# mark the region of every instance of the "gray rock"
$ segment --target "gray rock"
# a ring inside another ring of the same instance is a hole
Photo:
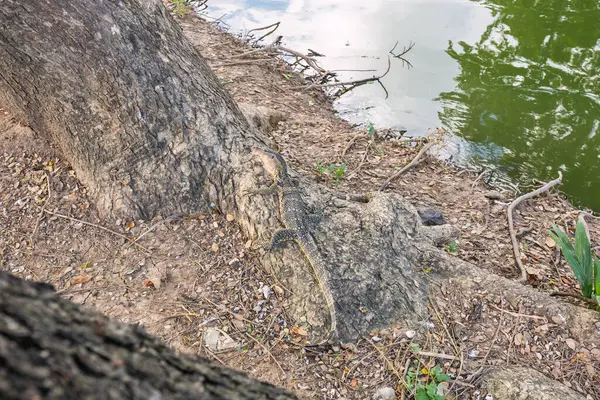
[[[437,209],[427,207],[429,208],[421,208],[417,210],[422,222],[426,226],[430,226],[443,225],[447,222],[444,220],[442,211]]]
[[[483,389],[487,391],[494,399],[511,400],[552,400],[556,399],[565,400],[578,400],[585,399],[585,396],[550,378],[535,370],[525,367],[512,367],[507,369],[502,369],[494,371],[484,377]]]
[[[373,395],[372,399],[375,400],[396,400],[397,398],[395,392],[395,390],[391,387],[384,387],[380,389]]]

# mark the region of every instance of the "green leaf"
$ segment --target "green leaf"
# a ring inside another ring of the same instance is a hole
[[[571,268],[576,278],[580,283],[583,288],[583,283],[585,279],[583,269],[580,263],[577,258],[574,247],[571,242],[567,236],[560,228],[553,224],[552,227],[554,230],[554,232],[548,232],[552,238],[560,248],[567,262]]]
[[[434,382],[430,382],[426,387],[428,396],[431,398],[435,396],[437,393],[437,384]]]
[[[368,131],[369,129],[369,136],[373,137],[375,133],[375,129],[373,124],[371,123],[370,123],[369,127]]]
[[[436,375],[436,379],[438,383],[445,382],[443,381],[448,381],[452,378],[448,375],[443,373],[441,374]]]
[[[421,387],[417,389],[414,399],[417,400],[429,400],[430,398],[430,397],[427,392],[424,388]]]
[[[580,217],[576,225],[575,242],[575,249],[576,255],[582,269],[583,275],[582,273],[583,280],[580,280],[581,288],[583,295],[588,298],[591,298],[593,290],[593,268],[591,251],[591,247],[584,219]]]
[[[600,260],[595,256],[593,256],[594,266],[594,275],[595,279],[594,290],[595,295],[597,298],[600,297]]]

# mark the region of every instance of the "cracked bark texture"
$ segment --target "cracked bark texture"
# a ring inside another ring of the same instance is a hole
[[[50,285],[25,281],[0,270],[0,398],[5,399],[162,399],[274,399],[283,400],[297,398],[282,389],[251,379],[243,373],[223,367],[203,358],[191,355],[179,355],[139,327],[118,323],[59,297]]]
[[[256,128],[252,128],[200,55],[183,36],[180,28],[158,0],[97,1],[93,0],[32,1],[2,0],[0,4],[0,103],[39,134],[51,139],[70,162],[91,194],[100,213],[107,217],[150,218],[175,212],[196,212],[212,205],[234,215],[244,232],[253,240],[267,241],[280,225],[276,197],[244,195],[245,191],[271,183],[262,166],[250,157],[250,147],[264,142]],[[431,283],[458,281],[469,294],[485,290],[496,295],[511,293],[543,315],[563,315],[573,337],[583,342],[598,340],[597,315],[564,303],[445,255],[436,246],[453,239],[457,232],[450,226],[423,227],[414,207],[395,194],[376,194],[368,204],[336,199],[331,191],[297,176],[309,206],[323,210],[324,217],[313,233],[331,279],[327,282],[336,301],[339,340],[352,340],[371,330],[401,323],[424,327],[430,316],[427,309]],[[305,316],[314,329],[312,338],[318,339],[328,331],[328,310],[309,267],[296,245],[264,255],[263,261],[292,292],[290,313],[296,320]]]

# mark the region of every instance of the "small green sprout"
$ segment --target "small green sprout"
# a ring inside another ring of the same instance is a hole
[[[450,254],[453,255],[457,255],[459,246],[457,241],[454,241],[445,246],[445,251]]]

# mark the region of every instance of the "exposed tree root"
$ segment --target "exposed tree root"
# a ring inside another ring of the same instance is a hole
[[[510,237],[512,242],[513,250],[516,262],[520,270],[521,276],[518,280],[520,282],[525,282],[527,279],[527,272],[521,260],[519,245],[514,231],[513,214],[513,210],[523,201],[529,199],[547,191],[554,186],[562,183],[562,172],[558,171],[560,177],[531,192],[523,195],[513,201],[508,208],[507,213]]]

